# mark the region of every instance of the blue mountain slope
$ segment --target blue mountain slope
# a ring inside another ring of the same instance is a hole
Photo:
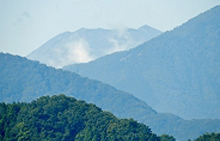
[[[0,102],[26,101],[30,101],[34,99],[38,98],[44,95],[50,95],[63,93],[69,96],[73,96],[79,99],[85,100],[86,102],[93,103],[105,110],[109,111],[113,113],[120,118],[133,118],[149,126],[152,130],[158,134],[164,134],[164,133],[172,135],[179,140],[185,141],[190,138],[192,139],[197,137],[201,135],[206,132],[220,132],[220,120],[184,120],[177,116],[170,114],[162,114],[158,113],[150,107],[144,102],[136,98],[130,94],[117,90],[110,86],[97,81],[82,77],[74,73],[71,73],[67,71],[59,70],[55,69],[39,63],[35,61],[31,61],[25,58],[20,57],[7,54],[0,53]]]
[[[78,99],[82,99],[96,104],[101,107],[105,110],[111,111],[120,117],[124,117],[124,115],[121,111],[125,110],[133,111],[137,111],[137,114],[139,114],[137,110],[131,108],[137,106],[141,111],[146,109],[148,114],[156,114],[156,112],[144,102],[134,97],[133,95],[117,90],[113,87],[95,80],[91,80],[87,78],[79,76],[78,74],[62,70],[49,67],[36,61],[32,61],[25,58],[19,56],[15,56],[8,54],[0,53],[0,102],[13,102],[22,101],[29,102],[38,98],[44,95],[64,94],[76,97]],[[116,112],[118,108],[122,108],[121,110]],[[125,104],[129,107],[123,106]],[[124,101],[130,102],[128,103]]]
[[[220,34],[220,6],[216,6],[208,11],[199,15],[173,30],[165,33],[131,50],[112,54],[98,59],[86,64],[69,65],[63,68],[65,69],[74,71],[80,74],[80,75],[99,80],[112,85],[117,88],[128,92],[145,101],[156,110],[160,112],[166,112],[175,114],[187,119],[219,118],[220,116]]]

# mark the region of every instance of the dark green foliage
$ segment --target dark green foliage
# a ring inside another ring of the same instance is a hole
[[[159,115],[151,117],[147,116],[145,118],[142,116],[135,118],[150,126],[152,130],[158,134],[169,134],[174,136],[178,140],[194,139],[206,132],[220,132],[220,121],[214,119],[219,119],[220,115],[220,57],[220,6],[216,6],[210,10],[201,14],[179,27],[165,33],[135,48],[128,51],[120,52],[105,56],[89,63],[72,65],[65,67],[64,69],[76,72],[83,76],[98,80],[110,84],[116,88],[130,93],[143,100],[158,111],[172,113],[178,115],[183,118],[192,119],[202,119],[200,120],[184,120],[168,115]],[[212,118],[214,120],[202,120],[207,118],[208,119]]]
[[[169,135],[163,134],[164,135],[160,135],[159,137],[161,141],[176,141],[176,139],[174,137]]]
[[[206,133],[204,134],[193,141],[220,141],[220,133]]]
[[[89,103],[93,103],[100,107],[104,110],[109,111],[115,115],[120,118],[133,118],[145,124],[150,126],[153,131],[158,134],[167,134],[172,135],[178,140],[184,141],[188,139],[194,139],[200,135],[204,134],[206,132],[220,132],[220,120],[184,120],[177,116],[170,114],[160,114],[155,111],[144,102],[125,92],[119,91],[114,88],[110,86],[97,81],[81,77],[79,75],[65,71],[52,68],[34,61],[31,61],[21,57],[8,54],[0,53],[0,101],[9,102],[17,101],[24,102],[24,101],[28,102],[32,100],[40,97],[44,95],[52,95],[55,93],[63,93],[67,95],[76,97],[78,99],[82,99]]]
[[[78,101],[73,98],[67,97],[64,95],[60,95],[58,96],[51,96],[53,97],[46,96],[42,97],[37,100],[30,103],[16,103],[10,104],[0,103],[0,110],[1,108],[0,117],[0,140],[4,141],[8,140],[12,141],[35,140],[45,140],[68,141],[74,140],[79,141],[131,141],[135,140],[142,141],[159,141],[159,138],[154,134],[151,131],[148,127],[143,124],[138,123],[132,119],[118,119],[112,114],[108,112],[104,112],[99,108],[92,104],[88,104],[83,101]]]

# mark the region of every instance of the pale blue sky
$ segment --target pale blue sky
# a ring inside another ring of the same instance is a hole
[[[74,31],[82,27],[89,28],[121,28],[126,27],[137,28],[145,24],[160,30],[163,31],[170,30],[203,12],[217,5],[220,5],[220,0],[135,0],[63,0],[0,0],[0,52],[7,52],[24,56],[28,54],[56,35],[65,31]]]

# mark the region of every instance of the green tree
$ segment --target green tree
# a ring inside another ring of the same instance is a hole
[[[64,95],[59,95],[57,96],[51,96],[53,97],[46,96],[42,97],[37,100],[30,103],[14,103],[10,104],[0,103],[0,140],[4,141],[8,140],[12,141],[35,140],[56,140],[65,141],[74,140],[79,141],[83,140],[88,141],[131,141],[135,140],[142,141],[160,141],[156,134],[152,133],[149,127],[136,121],[132,119],[118,119],[112,114],[108,112],[104,112],[93,104],[88,104],[84,101],[79,101],[73,98],[67,97]]]
[[[161,141],[176,141],[176,140],[173,136],[165,134],[161,135],[159,137]]]
[[[196,139],[194,140],[197,141],[220,141],[220,133],[206,133]]]

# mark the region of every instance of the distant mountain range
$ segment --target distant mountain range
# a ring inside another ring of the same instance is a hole
[[[220,132],[220,119],[212,120],[184,120],[177,116],[170,114],[162,114],[158,113],[142,101],[130,94],[116,89],[111,86],[95,80],[91,80],[80,76],[75,73],[73,73],[59,69],[55,69],[47,66],[36,61],[32,61],[22,57],[8,54],[0,53],[0,102],[25,102],[29,102],[43,96],[57,94],[65,94],[69,96],[72,96],[78,99],[84,100],[89,103],[93,103],[102,108],[103,110],[111,112],[120,118],[133,118],[149,126],[153,132],[157,133],[158,135],[165,134],[173,135],[177,140],[184,141],[188,139],[193,139],[207,132]]]
[[[119,89],[133,94],[140,99],[145,101],[156,110],[160,112],[172,113],[180,116],[186,119],[220,118],[220,6],[217,6],[199,15],[171,31],[166,32],[147,42],[131,50],[112,54],[98,59],[89,63],[65,66],[64,69],[79,73],[81,75],[107,83]]]
[[[152,28],[146,25],[145,25],[137,29],[128,28],[118,29],[100,29],[102,28],[94,29],[89,29],[83,28],[78,30],[74,32],[65,32],[58,35],[53,38],[34,51],[27,55],[27,58],[40,61],[42,63],[58,68],[60,68],[66,65],[78,63],[85,63],[98,58],[107,54],[114,53],[112,52],[122,51],[130,49],[151,39],[162,33],[159,30]]]

